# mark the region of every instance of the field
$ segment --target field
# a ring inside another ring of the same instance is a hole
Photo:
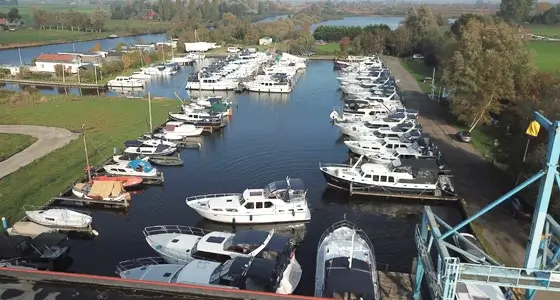
[[[560,37],[560,26],[540,25],[525,25],[524,27],[531,33],[535,35],[550,37]]]
[[[42,125],[66,128],[73,131],[80,131],[82,124],[86,124],[85,128],[88,145],[89,158],[92,165],[98,165],[111,156],[114,147],[121,149],[124,141],[128,139],[132,139],[148,131],[148,101],[105,97],[48,96],[45,101],[15,106],[10,106],[0,97],[0,123],[6,124]],[[81,138],[66,146],[32,163],[0,180],[0,212],[12,222],[23,215],[23,205],[40,205],[59,193],[84,174],[85,162],[83,143]],[[165,120],[169,111],[175,110],[177,105],[176,101],[161,100],[152,102],[153,124],[159,124]]]
[[[110,34],[115,33],[121,36],[158,32],[163,32],[167,30],[169,26],[169,22],[157,22],[137,20],[108,20],[104,32],[100,33],[64,30],[58,30],[54,29],[50,30],[24,29],[0,32],[0,48],[16,47],[21,46],[44,45],[44,44],[104,38]],[[79,12],[90,13],[95,10],[95,6],[45,5],[37,6],[19,6],[17,7],[25,24],[30,25],[34,24],[32,13],[34,7],[48,11],[59,11],[72,9]],[[11,7],[7,6],[5,7],[0,7],[0,11],[6,11]],[[109,12],[109,6],[101,6],[105,9]]]
[[[34,137],[26,135],[14,134],[8,134],[0,133],[0,140],[2,141],[0,144],[0,162],[5,160],[33,144],[37,139]]]
[[[540,70],[545,71],[560,71],[560,58],[557,53],[560,53],[560,42],[550,41],[531,41],[529,44],[534,51],[534,57],[535,63]]]

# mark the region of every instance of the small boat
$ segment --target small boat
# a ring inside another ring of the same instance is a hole
[[[162,174],[147,161],[135,159],[131,161],[112,164],[105,165],[103,168],[109,175],[124,176],[136,176],[144,178],[149,178],[160,179]]]
[[[29,268],[33,268],[41,270],[53,270],[57,262],[66,257],[70,249],[67,234],[51,233],[41,233],[34,238],[18,235],[9,235],[11,236],[0,235],[0,263],[4,263],[8,262],[12,265],[24,266]]]
[[[172,121],[166,123],[163,129],[163,133],[166,135],[170,134],[176,136],[187,137],[200,136],[204,129],[202,128],[198,128],[192,124],[185,124],[180,121]]]
[[[153,156],[155,157],[150,157],[149,160],[152,164],[164,166],[181,166],[183,165],[183,161],[180,157],[176,156]]]
[[[203,260],[194,260],[186,264],[167,264],[163,259],[156,257],[150,257],[120,262],[117,267],[117,273],[122,279],[145,280],[169,283],[190,284],[208,286],[216,285],[223,288],[227,288],[284,294],[292,294],[301,278],[301,268],[295,270],[291,268],[289,258],[285,258],[279,258],[280,262],[254,257],[236,257],[222,263]],[[282,263],[282,259],[287,261]]]
[[[112,158],[113,162],[118,163],[127,163],[134,160],[140,160],[149,161],[150,157],[143,155],[138,155],[126,153],[125,153],[121,155],[114,155]],[[114,176],[109,176],[107,177],[111,178]],[[122,176],[125,177],[130,177],[128,176]]]
[[[25,213],[30,220],[38,224],[49,227],[64,228],[85,228],[90,226],[92,222],[92,217],[86,214],[78,212],[68,209],[64,209],[52,208],[54,209],[36,210],[26,211]]]
[[[151,146],[130,147],[127,147],[124,151],[124,153],[131,154],[147,155],[158,156],[163,156],[170,155],[176,152],[178,148],[161,144],[155,147]]]
[[[119,37],[117,34],[112,34],[107,37],[110,39],[115,39]]]
[[[319,241],[316,263],[315,288],[314,296],[322,298],[347,299],[380,300],[381,298],[378,272],[376,268],[376,262],[373,245],[365,232],[349,221],[344,220],[333,224],[324,232]]]
[[[166,141],[165,139],[159,138],[142,138],[144,139],[132,140],[128,140],[123,143],[127,147],[156,147],[162,145],[168,146],[171,147],[176,147],[176,143],[171,141]]]
[[[307,204],[306,191],[303,180],[296,178],[291,178],[287,177],[285,180],[273,182],[261,189],[246,189],[243,193],[217,194],[204,195],[189,197],[186,200],[187,205],[192,208],[200,215],[205,218],[216,222],[242,224],[258,224],[288,222],[296,222],[307,221],[311,219],[311,214]]]
[[[468,262],[478,264],[483,263],[486,259],[484,253],[483,248],[479,241],[478,241],[474,235],[467,233],[459,233],[460,237],[461,236],[473,244],[472,245],[459,238],[459,236],[455,235],[453,236],[453,240],[456,246],[470,254],[471,255],[462,255]]]
[[[97,181],[93,180],[93,183],[76,183],[72,189],[72,192],[76,197],[81,198],[96,200],[101,200],[115,202],[120,202],[130,200],[131,198],[130,194],[124,190],[124,187],[121,181]]]
[[[111,80],[107,83],[108,87],[127,88],[142,88],[145,86],[145,82],[141,80],[125,76],[117,76],[115,79]]]
[[[122,183],[124,188],[126,189],[135,187],[141,184],[142,184],[143,180],[141,177],[125,176],[94,176],[93,179],[95,181],[118,181]]]
[[[148,74],[143,71],[137,71],[139,72],[134,72],[130,77],[130,78],[140,80],[144,80],[142,81],[148,80],[152,78],[152,76]]]

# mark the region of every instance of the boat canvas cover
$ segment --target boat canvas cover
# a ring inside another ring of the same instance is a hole
[[[56,233],[52,232],[54,233],[42,233],[37,236],[33,239],[33,245],[38,249],[51,246],[66,244],[68,240],[68,236],[66,234]]]
[[[135,170],[136,170],[140,167],[144,168],[143,169],[143,172],[147,173],[153,170],[153,168],[151,164],[149,162],[141,160],[133,160],[129,162],[127,166]]]
[[[117,197],[124,192],[124,188],[122,182],[116,181],[94,181],[92,185],[91,189],[88,194],[89,197],[99,197],[106,198]]]
[[[28,247],[24,244],[28,244],[27,245],[31,244],[31,238],[24,236],[4,236],[0,235],[0,259],[8,259],[17,258],[21,256],[23,251]],[[19,246],[22,245],[24,246]]]
[[[322,296],[327,298],[344,299],[346,298],[342,296],[346,293],[355,295],[355,297],[348,297],[351,299],[357,299],[361,298],[365,300],[370,299],[375,299],[374,294],[375,289],[372,278],[370,265],[364,261],[357,259],[352,259],[352,269],[349,268],[349,257],[337,257],[325,262],[325,272],[326,276],[325,281],[325,288]]]
[[[276,269],[274,261],[264,259],[244,257],[236,257],[233,261],[229,269],[228,275],[234,278],[239,278],[245,282],[233,283],[239,286],[240,284],[242,289],[257,291],[275,292],[277,288],[278,282],[275,280],[279,277],[275,273]],[[240,278],[244,271],[248,266],[248,269],[245,275],[245,278]]]
[[[128,140],[124,142],[124,145],[127,147],[138,147],[144,144],[142,143],[144,142],[137,140]]]
[[[273,192],[277,190],[284,190],[288,188],[288,184],[286,180],[282,180],[284,181],[276,181],[268,185],[267,188],[272,192]],[[291,178],[289,179],[290,187],[292,190],[300,191],[305,190],[305,187],[302,179],[296,178]]]

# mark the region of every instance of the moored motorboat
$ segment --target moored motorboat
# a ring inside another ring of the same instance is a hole
[[[91,183],[87,182],[83,183],[76,183],[72,189],[72,193],[79,198],[117,202],[127,201],[131,199],[130,193],[126,192],[121,181],[95,181],[95,180]]]
[[[281,258],[287,262],[270,260],[254,257],[236,257],[222,263],[197,259],[184,264],[168,264],[162,259],[158,257],[150,257],[120,262],[117,267],[117,272],[121,278],[137,280],[146,280],[159,282],[217,286],[228,288],[285,294],[291,294],[297,286],[301,277],[301,268],[292,268],[289,262],[290,258]]]
[[[213,194],[188,197],[186,200],[188,206],[192,208],[203,217],[210,220],[223,223],[250,224],[279,223],[277,222],[294,222],[307,221],[311,219],[311,214],[307,204],[306,190],[302,180],[297,178],[291,178],[287,177],[285,180],[272,182],[262,189],[246,189],[243,193],[221,194]]]
[[[171,155],[177,151],[177,147],[173,146],[169,146],[162,144],[159,145],[155,147],[151,146],[129,147],[127,147],[124,151],[124,153],[130,154],[145,155],[162,156]]]
[[[134,176],[141,177],[145,179],[147,178],[160,179],[161,173],[155,168],[146,160],[140,160],[136,159],[131,161],[112,164],[105,165],[103,168],[107,173],[111,175],[122,176]]]
[[[26,216],[32,221],[38,224],[49,227],[62,228],[85,228],[91,225],[92,221],[92,217],[86,214],[75,211],[69,209],[57,208],[51,208],[49,209],[33,210],[29,210],[25,212]]]
[[[335,223],[328,228],[320,238],[317,252],[314,296],[323,298],[346,299],[381,300],[379,279],[373,245],[365,232],[349,221],[344,220]]]
[[[186,124],[181,121],[171,121],[166,123],[163,129],[163,134],[176,136],[187,137],[200,136],[204,129],[202,128],[198,128],[192,124]]]

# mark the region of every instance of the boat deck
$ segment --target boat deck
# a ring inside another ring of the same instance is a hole
[[[28,236],[33,238],[43,233],[53,232],[66,233],[74,232],[86,234],[91,235],[95,235],[92,227],[91,226],[84,228],[62,227],[49,227],[38,224],[31,221],[27,218],[23,218],[23,219],[13,224],[9,233],[11,235],[15,235]]]
[[[413,199],[418,200],[426,200],[449,201],[457,201],[459,198],[455,195],[448,195],[443,193],[439,196],[433,194],[423,193],[403,193],[384,191],[371,187],[359,187],[353,188],[351,184],[349,192],[350,196],[356,195],[369,196],[373,196],[391,198]],[[333,187],[338,188],[337,186],[328,184]]]

